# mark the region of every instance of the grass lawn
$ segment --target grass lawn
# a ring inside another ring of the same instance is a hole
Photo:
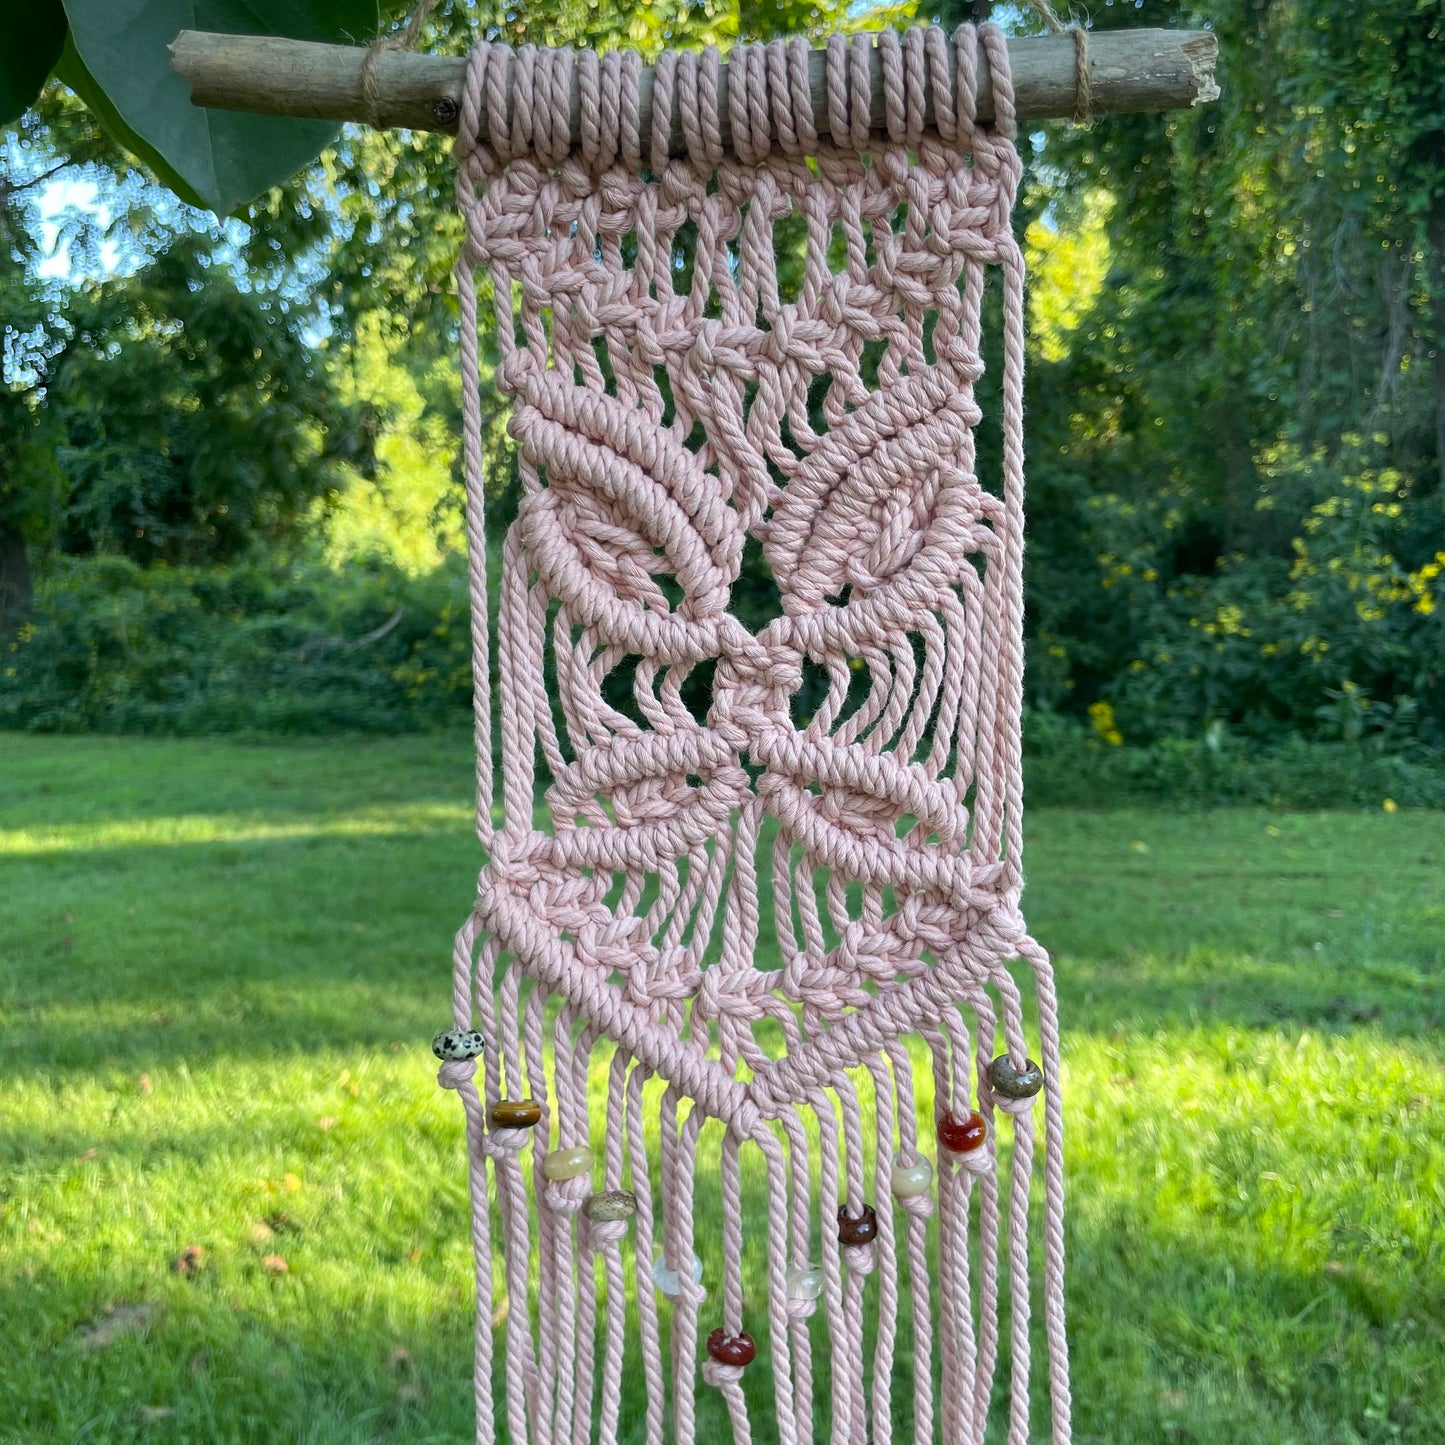
[[[469,1269],[459,1105],[436,1088],[427,1041],[447,1017],[450,935],[468,907],[477,853],[469,831],[469,760],[463,740],[268,747],[0,736],[0,1441],[461,1441],[471,1438]],[[1028,917],[1058,959],[1066,1039],[1072,1337],[1079,1441],[1227,1445],[1445,1441],[1445,886],[1445,815],[1073,813],[1032,814]]]

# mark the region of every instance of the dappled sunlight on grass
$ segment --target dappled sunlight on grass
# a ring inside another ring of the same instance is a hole
[[[472,826],[473,810],[458,804],[431,803],[370,808],[343,814],[318,817],[306,822],[286,822],[234,814],[162,816],[22,829],[0,829],[0,855],[26,856],[82,850],[216,843],[255,843],[324,838],[384,838],[399,835],[464,832]]]
[[[464,745],[443,756],[414,742],[349,750],[23,739],[14,806],[0,805],[0,1090],[0,1332],[13,1344],[0,1364],[0,1441],[453,1441],[470,1437],[471,1270],[460,1109],[437,1085],[426,1041],[448,1011],[451,934],[469,906],[475,865]],[[1303,1445],[1445,1440],[1445,1096],[1438,877],[1445,820],[1430,814],[1306,817],[1243,812],[1190,817],[1120,812],[1032,814],[1028,917],[1057,959],[1064,1020],[1076,1439],[1114,1445]],[[719,1273],[718,1191],[699,1186],[695,1226],[709,1280]],[[763,1214],[761,1167],[745,1153],[746,1217]],[[716,1165],[718,1129],[701,1136],[701,1179]],[[603,1106],[607,1057],[592,1061],[592,1096]],[[642,1438],[635,1400],[624,1409],[624,1440]],[[925,1131],[932,1115],[926,1072],[916,1107]],[[747,1268],[762,1269],[761,1234],[749,1236]]]

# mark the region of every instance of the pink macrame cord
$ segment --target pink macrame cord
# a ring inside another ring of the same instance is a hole
[[[643,134],[640,58],[478,43],[469,59],[455,156],[466,238],[458,266],[478,779],[476,825],[487,858],[454,954],[453,1026],[434,1045],[465,1110],[478,1312],[475,1373],[478,1441],[530,1445],[735,1439],[983,1443],[1006,1355],[1008,1445],[1029,1445],[1032,1349],[1046,1347],[1049,1439],[1071,1438],[1064,1304],[1062,1117],[1057,1005],[1050,962],[1022,922],[1023,261],[1010,224],[1021,172],[1007,48],[996,26],[830,38],[826,53],[826,124],[814,120],[805,41],[734,47],[724,99],[718,52],[665,54],[653,70],[651,129]],[[485,301],[521,477],[517,514],[501,543],[493,634],[484,529],[481,307]],[[977,476],[981,335],[990,273],[1002,316],[998,479]],[[743,571],[771,573],[778,611],[754,630],[731,610]],[[1029,1060],[1018,970],[1033,983],[1041,1062]],[[1030,1226],[1038,1096],[1042,1094],[1042,1218]],[[980,56],[987,57],[996,122],[976,122]],[[881,63],[883,129],[872,131],[872,49]]]

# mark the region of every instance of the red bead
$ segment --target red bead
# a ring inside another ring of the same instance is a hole
[[[971,1112],[962,1121],[952,1114],[941,1115],[937,1124],[937,1135],[940,1145],[949,1152],[960,1154],[972,1152],[982,1147],[988,1138],[988,1124],[978,1112]]]
[[[745,1333],[730,1336],[724,1328],[716,1328],[710,1334],[707,1341],[707,1350],[712,1359],[722,1365],[740,1367],[750,1364],[756,1357],[756,1347],[752,1337]]]
[[[878,1230],[876,1214],[872,1207],[865,1205],[860,1215],[856,1217],[850,1215],[846,1206],[840,1207],[837,1214],[839,1242],[847,1246],[862,1245],[870,1243],[876,1238]]]

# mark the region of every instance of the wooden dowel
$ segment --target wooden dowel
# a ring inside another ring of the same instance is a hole
[[[465,60],[383,48],[373,62],[374,113],[369,113],[362,84],[368,49],[269,37],[229,35],[183,30],[171,46],[173,67],[191,83],[194,104],[224,109],[455,132]],[[1218,45],[1212,32],[1153,29],[1091,31],[1087,47],[1091,115],[1181,109],[1214,100],[1220,93],[1213,77]],[[1076,49],[1070,34],[1056,34],[1008,41],[1018,112],[1023,121],[1073,117],[1076,106]],[[827,133],[823,51],[814,51],[810,64],[814,113],[820,133]],[[993,119],[993,96],[986,58],[980,55],[979,113],[983,120]],[[641,80],[641,135],[651,133],[651,69],[644,69]],[[881,130],[884,122],[880,58],[873,52],[874,125]],[[726,101],[727,65],[722,66],[722,135],[725,148],[732,146]],[[669,150],[675,155],[685,152],[680,125],[674,124]],[[577,95],[573,83],[573,133],[578,134]]]

